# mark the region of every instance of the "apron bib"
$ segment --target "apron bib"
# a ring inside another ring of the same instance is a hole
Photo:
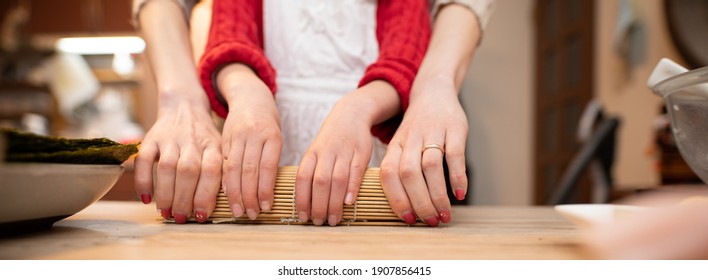
[[[307,149],[318,133],[322,124],[336,102],[345,95],[355,90],[367,66],[373,63],[378,55],[378,43],[375,35],[377,2],[369,0],[307,0],[301,1],[279,0],[264,0],[264,41],[265,53],[277,71],[278,91],[274,97],[279,111],[283,140],[283,148],[279,165],[298,165]],[[373,143],[372,157],[369,166],[379,166],[385,152],[386,145],[372,135]]]

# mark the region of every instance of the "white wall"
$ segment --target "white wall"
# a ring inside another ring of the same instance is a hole
[[[463,85],[461,97],[470,122],[470,135],[468,139],[467,159],[472,169],[472,197],[474,205],[527,205],[532,202],[533,172],[532,164],[533,126],[533,35],[533,0],[497,0],[494,12],[483,37],[481,46],[476,53]]]

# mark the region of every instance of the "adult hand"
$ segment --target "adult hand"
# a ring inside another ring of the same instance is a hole
[[[266,85],[247,66],[240,64],[233,64],[221,70],[217,78],[219,86],[229,106],[229,112],[224,125],[222,140],[222,150],[224,157],[222,181],[233,215],[239,217],[246,213],[249,219],[253,220],[257,218],[259,211],[269,211],[273,204],[275,183],[282,144],[282,139],[279,121],[279,116],[272,93]]]
[[[300,220],[305,221],[310,217],[315,225],[322,225],[326,221],[331,226],[337,225],[343,217],[343,204],[352,205],[356,200],[362,180],[363,175],[371,157],[372,147],[372,138],[370,130],[373,125],[394,115],[399,105],[397,96],[394,88],[386,82],[380,81],[374,81],[343,97],[334,107],[324,122],[320,131],[304,155],[297,172],[296,181],[296,208]]]
[[[136,191],[146,205],[151,202],[153,194],[153,179],[155,183],[154,190],[156,205],[165,219],[174,216],[176,223],[185,223],[194,210],[196,220],[203,223],[214,209],[221,178],[221,156],[220,136],[212,120],[206,98],[198,100],[169,100],[177,94],[162,94],[158,119],[146,135],[140,147],[140,151],[135,160],[135,175]],[[157,168],[153,178],[153,166],[157,161]],[[195,90],[202,90],[199,86]]]
[[[447,223],[451,220],[450,203],[447,194],[442,160],[447,160],[450,182],[457,199],[462,201],[466,194],[468,181],[466,176],[465,147],[468,130],[468,121],[459,101],[453,82],[440,79],[414,84],[411,94],[410,104],[404,115],[402,122],[389,145],[381,166],[381,178],[385,193],[392,208],[407,224],[414,224],[417,216],[431,226],[437,226],[440,221]],[[443,149],[433,148],[437,146]]]
[[[185,20],[183,6],[174,1],[136,1],[135,12],[142,36],[146,43],[146,57],[153,74],[158,91],[159,104],[157,121],[146,135],[135,162],[135,172],[136,190],[144,203],[150,203],[154,192],[157,207],[165,218],[174,216],[176,223],[185,223],[193,211],[197,221],[204,222],[214,209],[221,178],[221,165],[222,159],[220,137],[211,117],[211,111],[206,94],[197,77],[189,40],[189,28]],[[153,165],[157,162],[156,172],[153,177]]]

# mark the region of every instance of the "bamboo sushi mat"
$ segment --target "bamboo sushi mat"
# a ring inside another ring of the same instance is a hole
[[[217,199],[216,208],[207,221],[213,223],[260,224],[312,225],[312,221],[302,222],[298,219],[295,207],[295,182],[297,166],[279,167],[276,178],[274,203],[270,211],[262,211],[255,220],[251,220],[246,216],[234,217],[230,209],[226,195],[220,190]],[[392,210],[384,194],[379,177],[379,168],[367,168],[363,176],[361,185],[357,199],[353,205],[344,205],[342,221],[337,225],[358,226],[408,226]],[[415,226],[426,226],[422,222],[418,221]],[[196,222],[193,216],[187,221]],[[165,222],[175,222],[171,218]]]

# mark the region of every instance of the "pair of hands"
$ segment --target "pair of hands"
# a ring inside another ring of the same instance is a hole
[[[219,186],[223,186],[234,217],[245,215],[254,220],[260,212],[270,210],[273,204],[275,182],[282,143],[278,113],[270,90],[251,72],[227,81],[224,91],[230,110],[221,136],[215,128],[208,110],[191,102],[182,102],[161,113],[156,123],[146,136],[136,161],[136,190],[145,204],[150,202],[154,191],[157,207],[165,218],[174,217],[177,223],[184,223],[193,212],[197,221],[204,222],[214,209]],[[442,160],[447,159],[450,171],[451,184],[458,199],[464,199],[467,187],[464,151],[467,129],[467,121],[453,88],[442,86],[434,90],[450,89],[440,94],[421,94],[413,97],[401,124],[389,146],[381,166],[381,178],[385,193],[394,212],[409,224],[415,223],[417,216],[431,226],[450,221],[450,203],[446,194]],[[353,204],[371,155],[372,143],[370,132],[371,126],[390,115],[372,112],[372,100],[365,97],[381,89],[379,80],[346,96],[336,104],[301,162],[296,179],[296,209],[301,220],[312,220],[314,224],[321,225],[326,222],[333,226],[342,221],[343,204]],[[423,146],[431,144],[445,145],[445,154],[432,148],[422,152]],[[156,161],[157,165],[154,187],[152,167]]]
[[[408,224],[414,224],[418,217],[430,226],[437,226],[440,222],[447,223],[451,221],[451,206],[447,195],[443,161],[447,161],[451,186],[458,201],[466,197],[468,182],[466,171],[465,149],[468,130],[468,121],[460,103],[452,80],[439,79],[420,82],[413,90],[410,104],[397,131],[389,144],[381,166],[381,181],[386,197],[394,212]],[[342,201],[351,206],[357,197],[363,174],[370,159],[372,146],[370,128],[374,125],[391,117],[391,114],[367,111],[375,106],[367,96],[378,96],[389,90],[398,99],[394,88],[382,81],[374,81],[347,95],[335,105],[303,159],[299,168],[296,183],[296,206],[301,220],[307,220],[308,210],[314,224],[321,225],[326,214],[329,225],[334,226],[342,219]],[[444,147],[443,150],[424,148],[434,144]],[[381,100],[375,100],[373,103],[385,103]]]

